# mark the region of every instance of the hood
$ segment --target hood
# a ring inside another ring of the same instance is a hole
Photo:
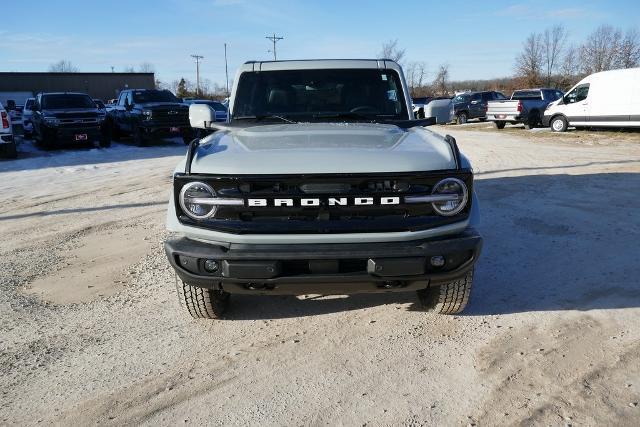
[[[403,172],[455,169],[455,161],[449,145],[442,137],[426,129],[418,127],[405,130],[393,125],[353,123],[298,123],[257,126],[219,131],[203,140],[194,158],[191,169],[193,173],[238,174],[301,174]]]

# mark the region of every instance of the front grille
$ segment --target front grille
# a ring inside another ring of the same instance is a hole
[[[184,127],[189,125],[188,110],[180,108],[165,108],[161,109],[154,109],[152,112],[152,119],[156,124],[160,125],[164,125],[174,127]]]
[[[415,173],[370,175],[334,175],[275,177],[222,177],[203,175],[177,175],[174,180],[174,194],[180,221],[193,226],[234,233],[268,234],[273,233],[341,233],[397,231],[415,231],[459,221],[468,216],[471,203],[459,214],[453,217],[443,217],[436,214],[429,203],[403,203],[404,196],[430,195],[434,185],[446,177],[457,177],[466,183],[471,194],[472,188],[472,175],[470,171],[443,171],[434,173]],[[245,202],[245,206],[220,206],[213,218],[197,222],[183,214],[179,205],[179,192],[183,185],[191,181],[202,181],[212,186],[219,197],[251,199],[258,198],[271,201],[283,198],[297,200],[311,198],[321,199],[319,206],[300,206],[299,202],[291,206],[275,206],[269,201],[268,206],[252,207]],[[400,204],[381,205],[382,198],[400,197]],[[346,198],[347,205],[329,205],[329,198]],[[369,198],[375,202],[371,205],[355,205],[356,198]]]

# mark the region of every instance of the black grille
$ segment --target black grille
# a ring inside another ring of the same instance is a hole
[[[179,127],[184,127],[189,125],[188,110],[186,109],[175,107],[177,108],[168,108],[154,109],[152,112],[152,119],[156,124]]]
[[[459,214],[453,217],[443,217],[435,213],[429,203],[407,204],[402,200],[407,196],[429,195],[435,183],[446,177],[456,177],[465,181],[471,194],[473,181],[471,172],[467,170],[430,173],[420,173],[365,175],[330,175],[278,177],[264,176],[231,177],[200,175],[176,175],[174,182],[174,196],[180,221],[190,225],[234,233],[268,234],[273,233],[340,233],[396,231],[415,231],[459,221],[468,216],[471,203]],[[219,207],[214,217],[203,221],[195,221],[183,214],[179,205],[179,192],[183,185],[191,181],[204,181],[214,188],[219,197],[248,199],[255,198],[268,199],[269,203],[265,207],[235,206]],[[289,198],[297,200],[304,198],[317,198],[321,200],[320,206],[284,206],[274,207],[271,201],[279,198]],[[331,206],[328,202],[328,197],[347,197],[348,206]],[[382,205],[379,200],[386,197],[400,197],[400,205]],[[354,205],[356,197],[372,197],[374,205]]]

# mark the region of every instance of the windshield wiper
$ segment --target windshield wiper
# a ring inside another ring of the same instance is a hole
[[[372,121],[375,117],[371,115],[367,115],[359,113],[349,112],[345,112],[343,113],[320,113],[312,115],[312,118],[317,119],[349,119],[368,120]]]
[[[252,120],[259,121],[271,119],[275,119],[288,123],[292,124],[299,123],[282,116],[276,115],[270,115],[266,114],[268,115],[255,115],[247,116],[233,117],[232,120]]]

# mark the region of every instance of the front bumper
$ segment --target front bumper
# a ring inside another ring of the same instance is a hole
[[[88,127],[43,127],[43,134],[47,137],[53,138],[60,142],[64,141],[79,142],[89,142],[97,140],[101,137],[101,129],[99,125]],[[76,140],[76,135],[85,135],[87,136],[86,140]]]
[[[194,286],[224,290],[229,293],[282,294],[296,295],[313,293],[328,294],[345,294],[418,290],[454,280],[466,274],[473,266],[479,257],[482,246],[482,238],[474,229],[468,228],[464,232],[451,236],[418,241],[344,244],[300,244],[278,245],[233,244],[228,247],[189,239],[184,237],[165,241],[165,248],[169,261],[182,281]],[[444,257],[444,266],[433,266],[430,259],[437,256]],[[206,260],[214,261],[218,268],[214,271],[204,269]]]

